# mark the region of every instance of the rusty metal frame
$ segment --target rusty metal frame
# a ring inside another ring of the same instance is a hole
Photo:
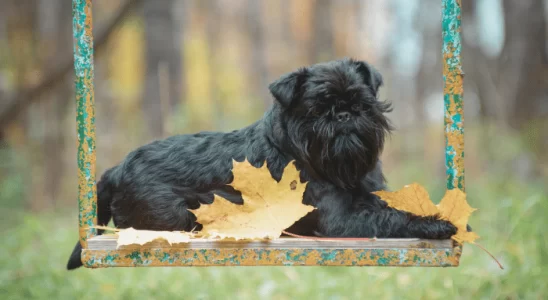
[[[461,247],[457,246],[453,248],[436,249],[426,248],[388,248],[384,249],[358,248],[246,248],[239,247],[229,248],[173,248],[169,247],[155,248],[139,247],[114,250],[96,250],[84,249],[82,253],[82,261],[84,266],[88,268],[127,267],[154,267],[183,266],[187,267],[198,266],[384,266],[407,267],[458,267],[461,253]]]
[[[76,99],[76,116],[78,149],[77,153],[78,159],[78,193],[79,215],[79,235],[82,248],[86,248],[88,239],[97,235],[97,230],[89,226],[97,224],[96,162],[95,143],[95,121],[94,98],[94,86],[93,82],[94,76],[92,23],[92,9],[91,0],[73,0],[72,4],[73,26],[73,39]]]
[[[84,266],[89,268],[112,267],[165,266],[339,266],[407,266],[440,267],[458,266],[462,249],[461,245],[456,244],[451,248],[434,248],[423,246],[400,248],[369,248],[364,244],[363,248],[296,247],[290,248],[243,248],[239,247],[201,248],[147,247],[113,249],[88,249],[88,241],[100,238],[96,230],[90,226],[97,224],[97,215],[95,137],[95,118],[94,114],[92,8],[92,0],[72,0],[73,16],[74,58],[77,110],[78,156],[78,177],[79,231],[80,241],[83,247],[82,260]],[[447,189],[457,188],[464,189],[463,75],[461,64],[461,46],[460,42],[461,22],[461,0],[442,0],[443,66],[446,155]]]
[[[463,80],[464,74],[462,70],[461,53],[461,0],[442,0],[442,30],[443,46],[442,50],[443,58],[444,105],[445,145],[446,168],[447,182],[447,189],[451,189],[458,188],[464,191],[464,135]]]

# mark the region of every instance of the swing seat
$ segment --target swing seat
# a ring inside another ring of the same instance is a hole
[[[379,239],[368,241],[339,240],[335,241],[316,240],[287,237],[269,241],[221,241],[199,240],[186,244],[182,243],[170,245],[167,241],[156,240],[144,245],[130,245],[117,247],[117,235],[100,235],[88,239],[88,247],[82,251],[82,264],[88,268],[123,267],[212,266],[376,266],[457,267],[463,248],[452,240],[398,239]]]
[[[84,244],[81,259],[86,268],[167,266],[408,266],[431,267],[458,267],[463,246],[451,240],[395,239],[359,240],[321,240],[294,238],[282,238],[266,242],[197,240],[186,244],[170,244],[159,239],[144,245],[132,245],[117,247],[117,235],[98,235],[94,227],[97,223],[97,207],[95,173],[95,122],[93,76],[93,41],[91,0],[72,0],[73,13],[74,61],[76,80],[76,90],[78,143],[79,217],[80,239]],[[463,104],[460,31],[461,27],[460,0],[442,0],[443,69],[445,118],[447,185],[448,189],[459,188],[464,190],[464,157]]]

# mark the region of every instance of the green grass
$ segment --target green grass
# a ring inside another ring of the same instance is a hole
[[[466,186],[469,204],[479,209],[471,216],[470,224],[481,237],[478,241],[495,255],[505,266],[504,270],[499,269],[489,256],[473,245],[465,245],[460,268],[322,267],[229,267],[183,268],[81,269],[71,272],[64,270],[67,259],[77,239],[76,207],[53,213],[31,214],[14,205],[4,205],[6,199],[19,194],[16,189],[8,191],[7,186],[15,187],[12,183],[0,185],[2,233],[0,260],[0,299],[273,299],[541,299],[548,299],[548,238],[545,232],[548,228],[548,211],[547,178],[522,179],[514,175],[512,160],[523,150],[512,141],[496,138],[497,143],[489,142],[491,149],[469,143],[470,166]],[[387,170],[391,188],[396,189],[412,180],[426,186],[435,202],[443,195],[444,179],[430,173],[420,160],[410,159],[397,169]]]
[[[0,299],[157,299],[171,297],[183,299],[292,299],[312,297],[318,299],[357,299],[361,298],[392,299],[406,298],[419,299],[545,299],[548,295],[548,244],[544,231],[548,226],[548,200],[540,184],[519,184],[513,181],[485,179],[468,185],[469,201],[480,209],[471,218],[471,225],[481,236],[480,242],[502,261],[506,269],[501,271],[487,255],[472,245],[465,245],[460,267],[443,269],[433,268],[333,267],[236,267],[109,269],[64,271],[65,263],[77,238],[76,219],[70,214],[45,214],[37,216],[21,213],[17,217],[19,224],[2,233],[2,251],[0,257]]]

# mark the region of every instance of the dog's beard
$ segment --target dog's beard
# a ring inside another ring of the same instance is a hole
[[[319,119],[311,123],[302,123],[297,125],[294,132],[301,133],[294,135],[292,139],[299,156],[304,159],[313,171],[325,179],[342,188],[349,189],[355,187],[361,178],[374,169],[384,144],[385,129],[366,118],[357,118],[344,123],[331,122],[323,119]]]

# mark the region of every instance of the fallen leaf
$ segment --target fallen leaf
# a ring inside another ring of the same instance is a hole
[[[141,230],[137,230],[133,228],[128,228],[126,229],[122,229],[117,232],[118,237],[117,242],[117,247],[135,244],[142,245],[153,241],[158,239],[162,239],[167,241],[170,245],[180,243],[186,243],[190,242],[191,237],[191,233],[178,231],[161,231]]]
[[[467,231],[467,226],[469,217],[476,209],[472,208],[466,201],[466,194],[459,189],[450,189],[452,190],[447,190],[445,195],[437,206],[441,215],[442,219],[447,220],[457,227],[457,233],[452,238],[459,243],[466,242],[472,242],[480,237],[476,233]]]
[[[314,207],[302,204],[302,199],[307,183],[300,183],[299,172],[291,161],[285,168],[280,182],[276,182],[272,177],[265,162],[261,168],[255,168],[247,160],[243,162],[233,161],[233,181],[230,185],[240,192],[244,201],[242,205],[233,203],[217,195],[211,205],[201,205],[197,210],[190,210],[197,216],[197,222],[203,225],[201,234],[208,237],[240,239],[271,239],[278,238],[284,230],[311,211]]]
[[[431,200],[426,189],[418,184],[413,183],[396,192],[380,191],[374,192],[391,207],[420,216],[432,216],[437,215],[442,219],[451,222],[457,229],[457,233],[451,238],[459,243],[467,242],[472,243],[480,237],[476,233],[467,231],[468,220],[472,212],[476,210],[469,205],[466,200],[466,194],[459,189],[454,189],[448,190],[443,198],[437,206]]]
[[[439,211],[435,204],[430,199],[428,193],[425,188],[418,184],[414,183],[413,184],[404,186],[404,188],[396,192],[383,191],[373,192],[386,202],[389,206],[399,210],[406,211],[419,216],[428,216],[437,214]]]

